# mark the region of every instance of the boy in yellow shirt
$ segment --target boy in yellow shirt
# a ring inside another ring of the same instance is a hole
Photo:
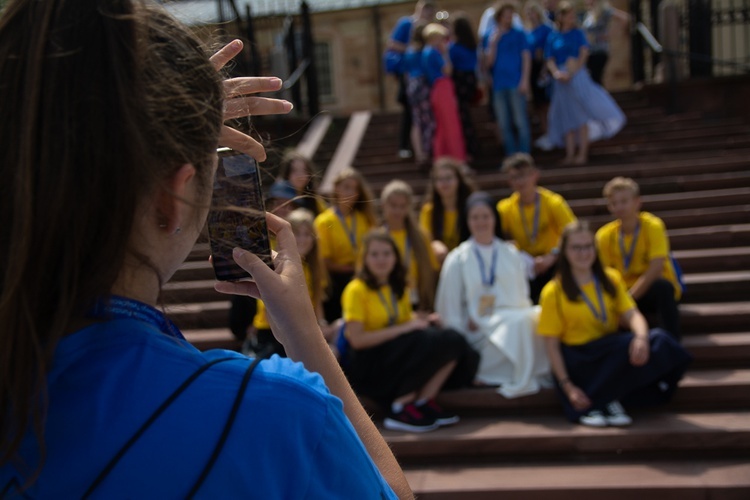
[[[607,183],[602,192],[607,201],[609,210],[617,219],[600,228],[595,235],[602,263],[618,270],[622,275],[639,309],[645,314],[655,314],[663,328],[679,340],[680,334],[678,303],[682,293],[682,288],[670,256],[670,247],[664,223],[661,219],[647,212],[641,212],[641,202],[638,183],[629,178],[617,177]]]
[[[533,271],[530,270],[530,295],[533,302],[537,305],[542,288],[554,276],[558,253],[560,235],[567,224],[577,219],[563,197],[556,193],[538,186],[540,172],[531,156],[525,153],[518,153],[506,158],[500,170],[506,174],[513,192],[511,196],[498,202],[497,209],[500,215],[504,237],[513,241],[518,248],[533,258]]]

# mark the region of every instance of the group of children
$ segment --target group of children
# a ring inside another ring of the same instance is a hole
[[[281,213],[291,222],[305,266],[308,289],[325,336],[345,367],[355,390],[387,409],[386,428],[418,432],[457,422],[457,417],[442,410],[434,401],[439,390],[467,386],[495,386],[505,398],[526,395],[554,385],[559,390],[568,418],[585,425],[625,425],[631,422],[622,405],[652,404],[670,398],[690,358],[680,345],[678,302],[683,291],[662,220],[642,210],[638,185],[634,180],[616,176],[602,190],[614,219],[594,234],[586,223],[578,220],[562,196],[538,185],[541,174],[530,155],[518,153],[507,158],[501,167],[514,193],[496,203],[488,194],[476,191],[459,161],[444,157],[433,165],[428,189],[417,219],[413,192],[407,183],[395,179],[381,191],[379,217],[375,212],[376,201],[363,176],[352,167],[341,171],[335,180],[329,207],[314,190],[310,162],[292,155],[293,160],[306,164],[284,169],[308,173],[279,180],[271,190],[285,184],[289,195],[285,200],[270,200],[269,209],[283,208]],[[284,355],[271,333],[260,303],[254,320],[256,350]],[[652,317],[661,329],[650,330],[642,313]],[[315,208],[283,211],[304,203]],[[613,336],[625,325],[632,333]]]
[[[586,164],[590,142],[614,136],[625,125],[625,116],[610,95],[601,86],[601,71],[592,79],[588,69],[589,43],[583,30],[579,29],[577,14],[570,2],[562,1],[551,16],[534,0],[527,1],[523,8],[526,25],[520,20],[515,1],[501,1],[486,11],[490,14],[480,27],[478,43],[468,18],[460,13],[450,16],[450,23],[434,21],[436,6],[431,0],[419,0],[414,15],[401,18],[392,32],[386,53],[386,69],[398,77],[400,84],[400,101],[404,107],[400,148],[406,158],[413,149],[420,164],[448,156],[464,161],[478,154],[476,137],[469,110],[477,100],[479,81],[484,82],[506,156],[519,152],[530,153],[532,144],[531,129],[527,106],[531,97],[544,134],[536,142],[542,148],[565,148],[564,164]],[[596,24],[599,31],[606,23]]]

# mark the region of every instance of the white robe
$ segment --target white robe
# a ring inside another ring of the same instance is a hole
[[[474,239],[468,239],[448,254],[441,270],[436,300],[436,310],[440,315],[444,326],[455,329],[463,334],[471,346],[480,353],[481,358],[476,380],[489,385],[499,385],[498,392],[507,398],[517,397],[535,393],[550,382],[550,368],[542,339],[536,334],[539,306],[533,306],[529,298],[529,286],[526,275],[526,267],[518,250],[511,244],[495,239],[492,245],[497,251],[494,285],[483,285],[479,262],[474,251]],[[482,317],[479,310],[480,297],[490,293],[495,297],[493,313]],[[489,278],[490,262],[484,262],[485,279]],[[469,329],[470,321],[479,326],[474,332]]]

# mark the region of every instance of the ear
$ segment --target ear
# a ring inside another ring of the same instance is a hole
[[[642,200],[640,196],[636,196],[634,200],[635,205],[638,211],[640,212],[642,204]]]
[[[175,234],[183,226],[190,208],[189,203],[194,200],[194,181],[197,169],[191,164],[187,163],[182,165],[170,176],[166,178],[159,189],[157,200],[157,209],[159,229],[167,234]]]

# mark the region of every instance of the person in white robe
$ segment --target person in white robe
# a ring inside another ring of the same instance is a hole
[[[440,315],[444,327],[455,329],[463,334],[471,346],[480,353],[480,364],[475,381],[484,385],[499,386],[497,392],[508,399],[537,393],[542,387],[550,385],[550,368],[542,340],[535,332],[540,308],[531,304],[527,276],[528,264],[514,245],[499,239],[499,218],[492,200],[486,193],[476,192],[469,197],[467,204],[468,225],[472,236],[448,254],[441,270],[436,300],[436,311]]]

